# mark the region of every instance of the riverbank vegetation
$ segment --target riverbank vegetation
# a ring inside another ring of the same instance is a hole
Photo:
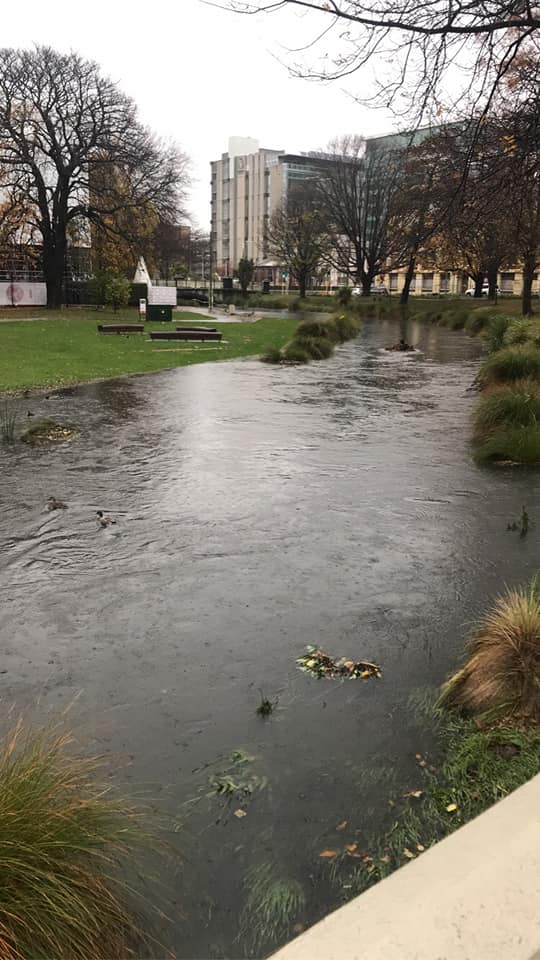
[[[37,318],[27,322],[20,320],[0,323],[0,390],[13,391],[37,387],[60,387],[97,379],[110,378],[127,374],[148,372],[205,362],[257,355],[270,346],[279,349],[289,340],[298,321],[293,318],[264,318],[251,323],[210,321],[223,333],[223,340],[217,343],[168,341],[164,342],[151,341],[144,334],[122,335],[98,335],[97,323],[119,323],[137,319],[137,314],[124,318],[112,311],[78,310],[53,312],[25,310],[24,315]],[[172,324],[208,325],[209,319],[199,314],[181,312],[174,319]],[[145,331],[165,329],[161,323],[146,323]]]
[[[15,731],[5,738],[0,750],[0,960],[28,960],[32,958],[53,957],[65,960],[138,956],[141,940],[137,923],[128,905],[128,889],[119,879],[119,868],[132,865],[133,851],[146,843],[143,816],[131,803],[116,796],[111,789],[95,782],[102,764],[99,758],[83,758],[76,754],[72,737],[55,731],[38,735],[27,731],[19,724]]]
[[[361,322],[357,315],[350,313],[342,313],[326,320],[306,320],[301,322],[294,331],[292,339],[280,350],[273,346],[260,356],[262,361],[268,363],[307,363],[311,360],[327,359],[333,354],[335,345],[343,343],[357,336],[360,330]]]
[[[322,853],[331,860],[331,878],[339,888],[358,894],[411,860],[540,773],[540,581],[536,578],[527,588],[508,591],[498,599],[478,625],[468,645],[465,664],[443,686],[438,701],[430,694],[418,693],[408,701],[417,748],[415,770],[406,783],[391,770],[365,771],[360,788],[369,792],[373,780],[385,789],[388,813],[383,815],[379,830],[367,839],[344,834],[342,843]]]

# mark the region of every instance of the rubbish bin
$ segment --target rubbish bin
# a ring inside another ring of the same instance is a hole
[[[172,321],[172,306],[152,305],[148,304],[147,307],[147,321]]]
[[[270,292],[270,280],[267,279],[262,281],[262,293],[265,294],[269,294]]]

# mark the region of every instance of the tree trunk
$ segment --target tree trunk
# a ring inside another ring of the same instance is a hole
[[[484,273],[482,272],[474,275],[474,298],[477,299],[482,297],[482,293],[484,281]]]
[[[66,265],[67,247],[65,239],[53,239],[43,244],[43,269],[47,291],[47,309],[54,309],[62,306],[64,298],[64,278]]]
[[[299,298],[302,300],[306,298],[307,282],[307,277],[304,275],[300,275],[298,278],[299,294]]]
[[[532,299],[532,286],[535,267],[535,262],[533,258],[529,257],[525,257],[523,263],[523,279],[522,302],[522,312],[523,316],[529,316],[533,314]]]
[[[369,297],[371,292],[372,279],[370,276],[363,274],[361,282],[362,288],[362,297]]]
[[[403,287],[401,292],[400,299],[400,304],[408,304],[410,289],[414,273],[416,262],[416,257],[411,255],[406,273]]]
[[[487,277],[489,290],[488,291],[488,299],[491,301],[497,301],[497,289],[498,267],[497,265],[489,265],[487,272]]]

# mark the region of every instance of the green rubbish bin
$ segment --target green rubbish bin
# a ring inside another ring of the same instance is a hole
[[[147,320],[152,321],[172,321],[172,306],[152,305],[147,305]]]

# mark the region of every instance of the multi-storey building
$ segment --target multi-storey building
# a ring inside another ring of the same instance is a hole
[[[258,142],[250,138],[231,137],[229,141],[229,149],[220,159],[211,163],[211,229],[212,257],[215,269],[222,276],[231,276],[242,256],[253,259],[257,267],[272,269],[275,265],[269,258],[267,239],[267,225],[272,214],[281,206],[294,184],[313,176],[323,161],[316,157],[289,154],[284,151],[260,148]]]

